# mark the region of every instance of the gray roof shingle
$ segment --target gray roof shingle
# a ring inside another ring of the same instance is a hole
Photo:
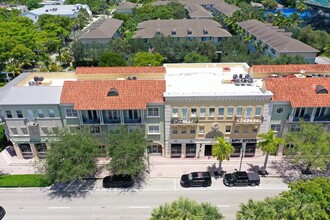
[[[86,39],[107,38],[112,38],[119,28],[122,26],[123,22],[124,21],[116,19],[110,18],[104,21],[104,22],[94,29],[81,35],[80,39]]]

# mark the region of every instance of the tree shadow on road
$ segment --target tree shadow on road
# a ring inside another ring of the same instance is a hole
[[[282,178],[285,183],[292,182],[292,180],[299,178],[302,167],[299,165],[294,165],[289,159],[285,159],[283,160],[275,161],[271,161],[268,166],[269,168],[274,169],[277,174]]]
[[[216,180],[222,178],[223,176],[223,175],[227,172],[222,169],[220,173],[219,170],[219,169],[216,165],[216,163],[212,163],[214,164],[212,166],[208,166],[207,169],[207,171],[211,173],[211,176],[215,178]]]
[[[69,183],[61,183],[53,184],[49,189],[50,193],[49,191],[48,196],[52,199],[65,199],[70,200],[76,198],[82,198],[86,197],[89,193],[91,191],[94,189],[96,183],[96,179],[83,179],[81,180],[76,180]]]

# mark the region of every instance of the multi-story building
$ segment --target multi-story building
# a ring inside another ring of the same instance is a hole
[[[273,95],[270,107],[270,126],[269,128],[275,131],[279,137],[284,137],[287,132],[296,130],[301,122],[301,119],[303,121],[322,124],[325,131],[330,131],[330,78],[326,77],[309,78],[271,78],[265,80],[265,85],[267,89],[271,91],[274,95]],[[282,145],[279,149],[280,154],[285,152]]]
[[[212,147],[216,137],[223,137],[235,147],[235,153],[231,156],[239,156],[243,150],[246,156],[253,156],[255,152],[259,132],[267,132],[268,126],[268,109],[272,94],[262,86],[262,81],[250,77],[248,73],[249,66],[244,63],[223,63],[219,64],[165,64],[166,70],[166,92],[164,93],[165,103],[165,137],[166,157],[197,157],[211,156]]]
[[[6,136],[11,142],[18,158],[27,158],[36,156],[43,157],[47,148],[50,138],[54,138],[54,132],[63,127],[68,127],[72,131],[86,125],[95,135],[102,137],[120,125],[124,125],[131,129],[140,128],[145,129],[152,153],[162,155],[164,143],[164,102],[162,94],[165,92],[164,67],[116,67],[114,68],[78,68],[76,73],[24,73],[17,77],[0,90],[0,108],[5,127]],[[102,141],[99,146],[102,147]]]

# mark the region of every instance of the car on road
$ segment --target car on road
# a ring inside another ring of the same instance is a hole
[[[229,187],[236,186],[255,186],[260,184],[260,178],[258,174],[254,172],[236,171],[237,172],[225,174],[223,181],[223,183],[227,186],[231,186]]]
[[[106,188],[125,188],[132,187],[134,183],[131,175],[111,175],[103,178],[103,187]]]
[[[196,187],[200,186],[204,187],[211,186],[212,182],[211,178],[211,174],[208,172],[190,172],[192,173],[182,175],[181,177],[180,184],[183,187]]]
[[[0,207],[0,220],[4,217],[6,213],[5,209],[1,206]]]

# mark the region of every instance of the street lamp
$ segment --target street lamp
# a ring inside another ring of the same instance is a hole
[[[241,171],[243,156],[244,158],[245,147],[246,146],[242,145],[241,152],[241,157],[239,171]]]

